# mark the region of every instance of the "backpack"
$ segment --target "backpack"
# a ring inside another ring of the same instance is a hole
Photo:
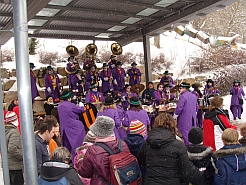
[[[110,178],[110,182],[106,182],[102,177],[100,177],[106,184],[111,185],[141,185],[143,184],[142,180],[142,176],[136,157],[131,154],[130,151],[122,151],[122,140],[119,140],[118,145],[119,152],[115,153],[105,144],[99,142],[94,145],[96,145],[101,147],[109,153]]]

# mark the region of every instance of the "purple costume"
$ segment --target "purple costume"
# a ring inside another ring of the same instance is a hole
[[[175,115],[178,115],[177,121],[177,125],[178,129],[181,133],[183,136],[185,145],[188,145],[189,143],[188,138],[188,134],[192,126],[196,126],[196,113],[198,109],[198,106],[197,99],[194,94],[193,94],[187,90],[186,92],[182,93],[179,99],[175,113]]]
[[[241,115],[243,111],[243,107],[239,102],[239,98],[242,99],[245,95],[245,94],[242,87],[240,86],[237,87],[233,86],[230,91],[231,96],[232,94],[231,101],[230,109],[233,115],[234,120],[235,119],[238,117],[240,119],[241,119]]]
[[[128,100],[132,97],[139,96],[135,93],[131,93],[133,92],[127,93],[125,92],[127,91],[124,91],[121,96],[122,100],[122,104],[121,102],[123,109],[125,109],[126,110],[130,104]]]
[[[58,98],[60,98],[60,80],[57,74],[55,73],[52,74],[54,75],[47,73],[49,74],[46,74],[44,78],[45,82],[46,90],[45,88],[45,92],[46,98],[49,94],[50,95],[52,96],[54,100]],[[49,91],[50,89],[50,93]]]
[[[125,79],[124,79],[126,75],[125,70],[123,68],[117,69],[119,68],[114,68],[112,72],[112,74],[114,81],[114,90],[116,91],[120,91],[124,89],[125,83]]]
[[[93,71],[87,71],[86,74],[86,81],[85,86],[85,90],[87,93],[92,83],[96,83],[96,84],[98,87],[99,75],[96,71],[92,72]]]
[[[72,73],[73,72],[75,71],[73,67],[74,65],[69,62],[68,61],[66,68],[67,71]],[[76,74],[68,74],[68,84],[70,89],[72,89],[71,86],[71,77],[75,75]]]
[[[31,91],[32,99],[32,103],[34,103],[34,99],[38,96],[39,96],[39,94],[36,83],[36,78],[34,74],[33,75],[33,71],[30,70],[30,74],[31,86]]]
[[[146,129],[147,130],[148,130],[148,126],[150,125],[150,120],[148,115],[146,111],[142,109],[143,110],[141,110],[137,112],[138,111],[129,110],[125,112],[125,117],[123,121],[123,125],[126,127],[128,127],[127,133],[129,134],[130,132],[130,127],[129,129],[130,125],[131,121],[133,121],[135,119],[136,119],[140,121],[145,125]],[[148,135],[147,131],[145,136],[144,135],[144,140],[146,140],[148,136]]]
[[[210,86],[206,85],[204,89],[204,94],[205,96],[212,95],[219,95],[220,93],[221,92],[217,89],[211,91],[208,89],[213,87],[214,86]]]
[[[79,120],[79,116],[83,111],[84,113],[84,107],[79,107],[75,105],[75,104],[68,101],[62,101],[58,106],[58,112],[60,123],[60,131],[63,143],[63,146],[67,148],[72,154],[72,160],[75,156],[76,152],[76,148],[77,148],[82,145],[84,138],[86,134],[83,123]]]
[[[113,83],[112,74],[110,69],[106,70],[108,71],[102,70],[100,73],[100,77],[102,81],[102,93],[106,93],[108,90],[113,89]]]
[[[116,66],[116,60],[110,60],[108,63],[108,65],[111,70],[115,68]]]
[[[85,101],[85,103],[99,102],[103,102],[104,101],[104,97],[103,96],[100,92],[89,92],[91,93],[87,93]]]
[[[164,100],[162,99],[165,98],[165,94],[164,91],[155,90],[153,93],[152,97],[156,106],[159,106],[160,105],[160,101]]]
[[[99,112],[97,113],[97,117],[100,116],[107,116],[113,119],[115,123],[114,131],[116,138],[120,139],[120,137],[118,129],[121,125],[122,121],[121,121],[119,116],[117,110],[113,108],[107,108],[102,111],[104,112]]]
[[[91,65],[96,63],[93,61],[85,61],[83,65],[83,70],[88,71],[89,70]]]
[[[73,95],[76,96],[82,93],[83,91],[81,84],[79,84],[80,82],[80,80],[76,74],[74,75],[72,75],[70,76],[71,84],[72,91],[78,90],[78,92],[73,92]]]
[[[125,111],[124,111],[122,106],[118,104],[116,106],[119,116],[119,117],[121,121],[122,122],[125,116]],[[124,140],[125,137],[127,137],[127,134],[125,130],[121,127],[119,129],[119,135],[122,140]]]
[[[132,68],[134,67],[130,68],[127,72],[128,76],[129,74],[130,80],[129,78],[129,83],[131,86],[136,84],[140,84],[141,77],[141,73],[139,69],[137,68]]]
[[[160,81],[161,84],[164,84],[164,82],[166,79],[169,80],[169,84],[172,85],[174,85],[174,81],[173,81],[172,77],[169,77],[163,76]]]
[[[203,110],[202,109],[198,109],[197,114],[197,126],[201,128],[203,128],[202,122],[203,124]],[[195,90],[193,90],[192,93],[193,94],[198,98],[196,99],[201,98],[203,98],[199,96],[201,95]]]

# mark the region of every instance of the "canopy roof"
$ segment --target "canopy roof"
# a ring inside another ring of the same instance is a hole
[[[27,0],[28,12],[28,19],[29,37],[46,38],[71,39],[80,40],[96,40],[115,41],[123,45],[136,41],[141,41],[143,35],[147,34],[151,36],[157,35],[171,29],[175,26],[186,23],[199,17],[207,14],[220,8],[222,8],[237,1],[238,0],[152,0],[67,0]],[[13,8],[10,0],[0,0],[0,45],[5,44],[14,34],[8,30],[13,29]]]

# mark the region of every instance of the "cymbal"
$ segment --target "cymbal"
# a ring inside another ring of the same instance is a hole
[[[207,90],[212,91],[220,88],[220,86],[215,86],[210,88]]]
[[[179,91],[179,86],[176,86],[170,90],[170,93],[177,93],[175,92]]]
[[[131,92],[135,93],[139,93],[143,91],[145,88],[146,87],[142,84],[136,84],[131,87]]]

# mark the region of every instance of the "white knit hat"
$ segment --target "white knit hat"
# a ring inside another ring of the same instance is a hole
[[[6,123],[10,123],[17,127],[18,125],[18,121],[16,113],[12,111],[8,111],[6,114]]]
[[[105,116],[98,116],[95,121],[95,123],[90,126],[90,131],[97,137],[107,137],[113,135],[114,133],[113,128],[114,130],[115,123],[113,119],[109,117]]]

